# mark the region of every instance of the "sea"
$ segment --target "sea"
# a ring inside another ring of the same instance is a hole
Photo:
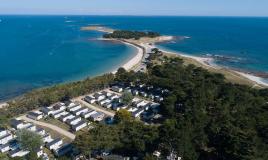
[[[175,52],[181,52],[193,56],[212,57],[217,65],[262,75],[268,74],[268,18],[260,17],[175,17],[157,16],[153,17],[145,16],[43,16],[23,15],[25,16],[10,15],[0,15],[0,101],[5,101],[37,88],[45,87],[57,84],[81,80],[88,77],[92,77],[113,71],[129,60],[135,55],[136,49],[130,46],[117,42],[101,41],[96,39],[102,37],[103,33],[92,31],[81,31],[80,28],[84,26],[95,25],[99,25],[117,29],[160,32],[163,35],[169,35],[177,37],[174,40],[156,45],[163,49]]]

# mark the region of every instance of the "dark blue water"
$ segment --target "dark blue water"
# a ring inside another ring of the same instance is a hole
[[[179,38],[174,41],[160,44],[160,47],[170,50],[184,52],[187,54],[199,56],[211,56],[215,58],[217,64],[234,68],[252,71],[268,72],[268,18],[238,18],[216,17],[149,17],[93,16],[0,16],[0,36],[0,99],[12,97],[36,87],[40,87],[72,80],[82,79],[87,76],[93,76],[107,72],[117,67],[132,56],[134,49],[119,43],[115,43],[91,40],[90,39],[100,37],[102,33],[94,32],[85,32],[78,30],[82,26],[98,24],[117,29],[122,29],[146,31],[156,31],[166,35],[178,36]],[[181,35],[191,37],[188,39],[180,39]]]

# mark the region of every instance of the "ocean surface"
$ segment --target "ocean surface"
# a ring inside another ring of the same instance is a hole
[[[101,37],[102,33],[91,31],[80,31],[80,27],[90,25],[101,25],[117,29],[121,29],[159,32],[164,35],[170,35],[178,37],[174,41],[158,44],[159,47],[172,51],[198,56],[213,57],[218,65],[244,70],[264,73],[268,72],[268,18],[214,17],[144,17],[122,16],[0,16],[0,94],[0,101],[12,98],[33,89],[60,83],[68,82],[98,75],[112,71],[134,56],[135,48],[117,42],[97,41],[96,38]]]

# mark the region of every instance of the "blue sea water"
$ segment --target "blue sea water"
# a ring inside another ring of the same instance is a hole
[[[172,35],[178,37],[175,41],[157,44],[162,48],[174,51],[183,52],[190,55],[203,56],[213,56],[217,64],[225,66],[249,71],[268,72],[268,18],[214,17],[146,17],[124,16],[0,16],[0,61],[0,100],[10,98],[35,88],[82,79],[88,76],[93,76],[108,72],[113,70],[122,64],[134,55],[135,49],[120,43],[94,40],[94,38],[101,37],[102,33],[85,31],[80,31],[80,27],[90,25],[101,25],[117,29],[121,29],[159,32],[164,35]],[[191,37],[185,39],[183,36]]]

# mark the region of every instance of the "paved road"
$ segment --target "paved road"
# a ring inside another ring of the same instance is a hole
[[[51,124],[38,121],[36,121],[27,117],[25,115],[20,117],[19,118],[28,122],[34,123],[34,124],[48,128],[49,128],[57,132],[62,135],[71,139],[72,140],[76,139],[75,138],[75,135],[70,132],[65,130],[61,128]]]
[[[90,104],[82,100],[82,98],[85,96],[80,96],[82,97],[78,97],[73,100],[76,101],[86,106],[87,107],[92,109],[103,113],[109,116],[113,117],[115,114],[113,111],[108,111],[103,108],[97,107]]]

